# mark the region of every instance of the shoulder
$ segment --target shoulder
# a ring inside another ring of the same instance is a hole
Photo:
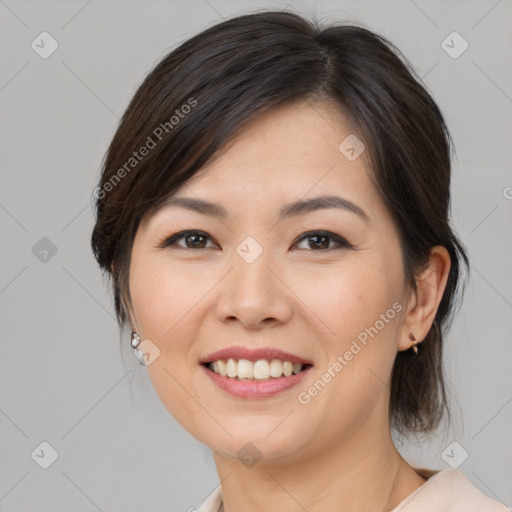
[[[510,512],[509,508],[497,501],[487,496],[474,486],[464,474],[457,470],[449,469],[438,471],[424,470],[418,469],[417,473],[429,476],[428,481],[399,504],[392,512],[430,512],[434,511],[451,512]]]

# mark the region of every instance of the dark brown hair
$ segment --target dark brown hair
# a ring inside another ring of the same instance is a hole
[[[442,359],[443,336],[452,319],[464,264],[468,271],[468,258],[462,245],[450,226],[450,174],[452,141],[441,113],[412,67],[393,44],[370,30],[351,24],[334,24],[324,26],[287,11],[264,11],[232,18],[211,27],[184,42],[160,61],[139,87],[124,114],[104,159],[101,180],[95,191],[97,216],[92,236],[93,252],[101,268],[111,277],[118,321],[122,331],[126,324],[130,299],[128,276],[132,244],[140,221],[157,210],[166,198],[227,147],[235,135],[263,112],[293,101],[311,99],[334,101],[366,145],[372,169],[372,179],[391,213],[400,233],[405,279],[411,292],[416,289],[415,279],[427,263],[431,247],[441,245],[449,251],[451,265],[447,285],[432,327],[416,356],[409,351],[397,353],[391,384],[390,417],[397,432],[429,432],[437,426],[447,406]]]

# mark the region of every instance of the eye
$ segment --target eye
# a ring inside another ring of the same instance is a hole
[[[304,241],[308,244],[309,248],[315,251],[322,250],[329,250],[339,248],[351,248],[354,246],[337,234],[327,231],[319,230],[321,231],[311,231],[300,237],[296,243]],[[330,247],[330,241],[333,241],[335,245]]]
[[[210,247],[205,247],[205,243],[210,239],[209,235],[201,231],[194,230],[192,231],[183,231],[175,234],[159,243],[157,247],[162,248],[175,245],[182,248],[187,249],[202,249]],[[185,241],[185,245],[175,243],[178,241],[183,239]]]
[[[328,231],[318,230],[306,233],[297,240],[294,245],[303,241],[307,242],[309,247],[305,247],[315,251],[324,250],[330,250],[338,248],[351,248],[354,246],[337,234]],[[203,249],[212,248],[207,246],[208,241],[212,241],[209,235],[204,232],[196,230],[190,230],[177,233],[161,241],[156,247],[163,248],[171,246],[177,246],[186,249]],[[184,245],[176,242],[184,240]],[[330,244],[334,241],[334,247]]]

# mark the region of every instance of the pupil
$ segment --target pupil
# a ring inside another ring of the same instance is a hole
[[[187,247],[197,248],[199,246],[198,243],[197,239],[200,238],[205,238],[201,235],[196,235],[189,235],[187,238]],[[192,239],[196,240],[194,242],[193,240],[190,244],[189,241]],[[201,243],[199,240],[199,244]]]
[[[318,243],[318,239],[323,239],[324,241],[324,243],[327,239],[327,237],[325,236],[320,236],[316,235],[316,236],[310,238],[314,240],[315,240],[316,247],[320,247],[327,248],[329,244],[327,241],[327,244],[323,243],[324,244],[317,245]]]

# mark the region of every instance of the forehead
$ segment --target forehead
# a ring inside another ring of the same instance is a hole
[[[283,211],[293,203],[328,196],[341,198],[360,207],[369,219],[365,221],[375,229],[388,229],[393,222],[390,213],[371,180],[371,169],[368,163],[370,159],[360,135],[356,134],[338,109],[331,104],[302,101],[276,108],[263,114],[238,133],[223,149],[220,154],[189,179],[142,221],[141,226],[162,226],[177,213],[194,211],[227,221],[255,223],[274,223],[283,217]],[[204,204],[198,207],[190,207],[191,199],[215,204],[213,209]],[[347,158],[347,148],[353,146],[361,153],[354,158]],[[175,199],[189,200],[188,205],[182,210],[183,204],[177,206]],[[354,140],[359,141],[362,147],[354,146]],[[303,212],[315,210],[305,208]]]
[[[334,110],[330,104],[303,102],[282,106],[265,113],[240,132],[223,153],[201,170],[183,186],[183,190],[178,190],[175,195],[185,195],[187,187],[200,195],[206,194],[210,197],[233,199],[232,195],[256,201],[261,198],[285,195],[291,200],[309,193],[322,194],[332,192],[333,186],[340,192],[359,194],[372,191],[373,186],[370,180],[366,150],[353,160],[347,158],[347,139],[349,146],[359,139],[340,113]]]

